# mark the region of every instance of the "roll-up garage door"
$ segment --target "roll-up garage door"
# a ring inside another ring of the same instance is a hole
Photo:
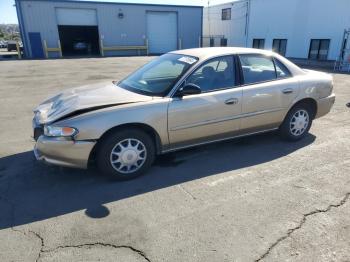
[[[97,19],[96,10],[92,9],[88,9],[66,8],[56,8],[56,13],[58,25],[78,25],[87,26],[96,26],[97,24]]]
[[[99,36],[97,18],[97,14],[95,9],[62,8],[56,8],[56,15],[57,19],[59,36],[62,48],[62,52],[63,56],[74,56],[95,55],[99,55],[100,51],[99,42]]]
[[[149,43],[149,52],[152,54],[159,54],[168,52],[177,49],[177,16],[176,12],[147,12],[147,35]]]

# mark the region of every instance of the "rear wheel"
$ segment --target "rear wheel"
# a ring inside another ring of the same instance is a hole
[[[108,136],[102,141],[97,151],[97,165],[102,172],[118,180],[127,180],[132,179],[141,175],[147,171],[153,163],[155,156],[155,147],[153,141],[150,136],[141,130],[133,129],[129,130],[122,130]]]
[[[301,103],[294,106],[288,113],[284,121],[280,127],[280,132],[282,137],[287,140],[292,141],[297,141],[301,139],[306,136],[312,124],[312,118],[313,114],[312,107],[305,103]]]

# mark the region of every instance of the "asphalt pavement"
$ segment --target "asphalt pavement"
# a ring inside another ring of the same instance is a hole
[[[335,105],[330,114],[314,122],[309,135],[303,140],[295,143],[283,142],[275,132],[189,149],[159,157],[150,172],[135,180],[124,182],[112,182],[93,168],[87,171],[48,166],[34,160],[31,121],[33,108],[45,99],[67,88],[102,81],[120,79],[133,70],[151,59],[151,57],[118,57],[110,58],[0,61],[0,261],[153,261],[204,261],[350,261],[350,108],[345,106],[350,100],[350,74],[334,74],[334,88],[337,96]]]

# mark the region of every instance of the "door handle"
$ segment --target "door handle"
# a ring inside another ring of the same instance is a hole
[[[293,89],[291,88],[287,88],[281,91],[285,94],[288,94],[293,93]]]
[[[238,103],[239,100],[236,98],[229,98],[231,99],[227,99],[225,102],[225,104],[229,105],[233,105]]]

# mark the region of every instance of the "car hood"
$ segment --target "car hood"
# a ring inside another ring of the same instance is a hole
[[[100,84],[87,85],[65,91],[47,100],[41,104],[34,110],[35,116],[35,121],[39,124],[51,123],[57,120],[70,115],[87,112],[92,110],[96,110],[104,107],[113,106],[124,104],[149,101],[153,99],[152,97],[134,93],[119,87],[113,83],[98,83]]]

